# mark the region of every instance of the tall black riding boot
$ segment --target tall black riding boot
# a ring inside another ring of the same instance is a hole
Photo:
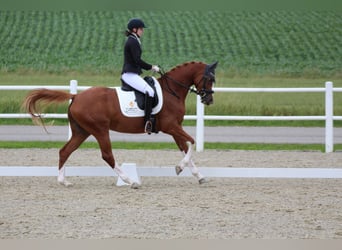
[[[150,97],[146,92],[145,97],[145,120],[144,118],[145,124],[145,132],[149,134],[151,134],[153,129],[153,124],[151,115],[152,111],[152,105],[153,97]]]

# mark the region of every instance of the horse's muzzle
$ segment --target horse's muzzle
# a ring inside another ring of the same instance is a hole
[[[213,103],[213,98],[212,93],[213,95],[214,91],[210,90],[203,89],[200,91],[196,93],[201,97],[201,102],[206,105],[209,105]]]
[[[206,93],[202,95],[201,96],[201,102],[206,105],[214,104],[213,103],[213,97],[212,93]]]

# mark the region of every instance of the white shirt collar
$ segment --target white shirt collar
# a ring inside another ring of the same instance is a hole
[[[141,42],[140,39],[135,33],[131,33],[131,36],[136,39],[139,43],[141,46]]]

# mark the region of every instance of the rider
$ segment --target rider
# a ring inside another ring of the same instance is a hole
[[[144,23],[140,18],[134,18],[129,20],[127,27],[126,33],[127,39],[125,43],[124,50],[124,64],[122,70],[122,74],[121,79],[133,88],[145,94],[145,132],[150,134],[152,131],[152,122],[151,118],[152,106],[152,101],[155,94],[153,88],[148,85],[146,81],[140,76],[142,73],[142,69],[147,70],[151,70],[154,72],[159,72],[160,70],[157,65],[152,65],[148,63],[141,59],[142,50],[141,45],[140,39],[146,27]]]

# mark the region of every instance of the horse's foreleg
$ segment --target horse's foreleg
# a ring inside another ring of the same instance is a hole
[[[184,170],[185,166],[189,164],[192,156],[192,146],[190,142],[186,142],[187,146],[188,146],[187,151],[188,152],[183,151],[184,157],[176,167],[175,170],[176,170],[176,174],[178,175]]]
[[[206,182],[207,181],[203,175],[199,172],[199,170],[195,164],[194,165],[193,159],[190,159],[189,166],[191,171],[194,177],[195,176],[198,180],[200,185],[201,184],[202,184]]]
[[[176,167],[175,170],[176,170],[176,174],[179,175],[184,169],[187,164],[189,166],[192,173],[198,180],[200,184],[204,183],[205,181],[204,176],[200,173],[198,168],[195,165],[192,159],[192,147],[195,142],[194,142],[193,138],[189,135],[180,127],[174,127],[174,129],[173,130],[166,132],[172,135],[177,145],[184,155],[184,157]]]
[[[176,167],[176,172],[178,176],[183,170],[186,165],[188,165],[191,171],[193,176],[196,177],[200,184],[202,184],[206,182],[206,181],[205,177],[201,174],[199,170],[193,161],[192,156],[192,145],[190,142],[186,142],[188,149],[186,153],[183,150],[184,155],[185,155],[184,157]]]

